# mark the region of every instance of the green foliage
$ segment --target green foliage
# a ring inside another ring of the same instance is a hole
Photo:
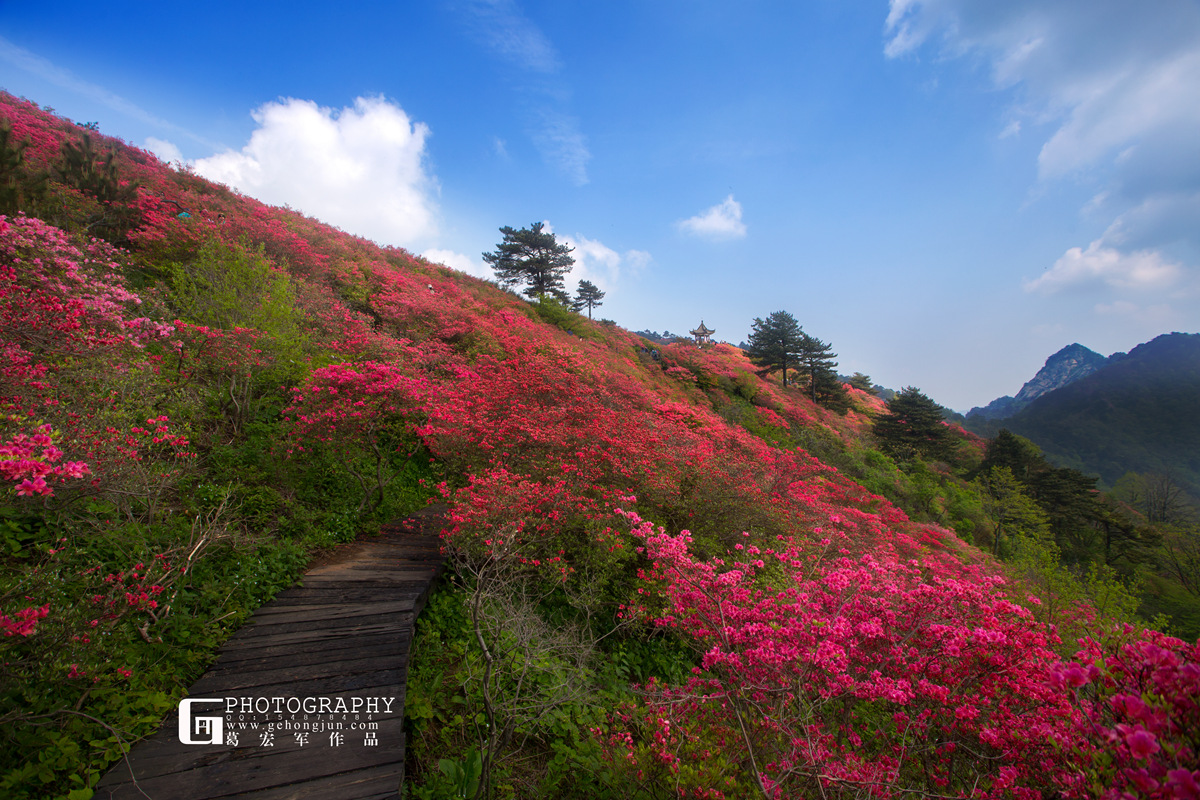
[[[537,296],[532,308],[539,319],[566,331],[580,335],[584,328],[583,319],[570,307],[569,303],[551,294],[542,294]]]
[[[1038,599],[1025,602],[1038,620],[1057,627],[1064,657],[1074,653],[1079,639],[1090,632],[1108,629],[1127,623],[1143,626],[1147,623],[1138,614],[1140,603],[1138,586],[1125,580],[1113,569],[1097,563],[1078,571],[1065,566],[1053,542],[1026,536],[1018,536],[1013,539],[1008,572]],[[1159,619],[1151,623],[1162,631],[1166,626],[1166,620]]]
[[[524,741],[520,758],[495,758],[491,783],[498,796],[584,796],[585,790],[601,797],[624,796],[603,785],[606,767],[591,729],[605,724],[605,711],[633,698],[631,686],[655,679],[682,682],[696,663],[696,654],[677,634],[626,626],[601,641],[593,669],[570,668],[549,650],[530,661],[519,646],[509,652],[515,668],[528,668],[524,679],[536,685],[527,690],[530,703],[561,680],[570,682],[576,689],[570,698],[517,725],[512,731]],[[412,797],[458,798],[462,777],[470,775],[474,755],[487,740],[485,694],[478,672],[483,665],[472,621],[470,588],[451,578],[440,583],[416,624],[406,698],[406,729],[408,733],[408,774],[418,780],[407,788]],[[580,623],[565,596],[548,596],[538,612],[557,629]],[[515,629],[488,643],[513,649],[519,636]],[[493,692],[512,691],[503,681],[491,684]]]
[[[483,259],[493,267],[500,282],[506,287],[527,284],[524,294],[533,299],[547,293],[569,307],[571,301],[563,287],[565,274],[570,271],[574,261],[570,254],[574,248],[558,243],[554,234],[544,230],[544,223],[538,222],[527,228],[516,230],[507,226],[500,228],[503,238],[496,251],[483,254]]]
[[[860,372],[855,372],[850,378],[848,382],[851,386],[862,391],[870,393],[874,393],[873,382],[869,376]]]
[[[603,304],[600,302],[606,293],[601,290],[589,281],[585,280],[581,280],[578,285],[576,297],[572,305],[573,309],[577,311],[581,311],[586,308],[590,320],[592,317],[592,309]]]
[[[1008,467],[994,466],[976,479],[975,484],[983,501],[983,510],[992,524],[992,553],[999,557],[1010,554],[1004,550],[1018,539],[1045,541],[1050,537],[1049,518],[1025,492]]]
[[[170,526],[110,525],[59,542],[55,553],[40,547],[38,572],[8,573],[0,580],[0,597],[34,594],[53,609],[33,636],[0,639],[0,792],[6,798],[36,798],[85,791],[132,742],[154,731],[176,701],[178,693],[200,674],[218,643],[253,609],[293,581],[307,561],[305,550],[291,543],[233,537],[222,527],[209,528],[199,535]],[[126,578],[116,591],[104,580],[106,570],[154,572],[154,556],[165,553],[181,558],[191,549],[204,550],[187,576],[158,595],[158,607],[130,609],[123,593],[130,584]],[[105,613],[110,607],[121,611],[114,619]]]
[[[785,311],[772,312],[765,320],[755,317],[745,351],[750,361],[761,368],[761,374],[768,374],[781,370],[784,387],[788,386],[788,368],[796,369],[799,364],[804,342],[804,335],[798,322],[793,315]]]
[[[907,461],[918,458],[933,460],[946,460],[951,455],[952,443],[949,437],[949,430],[943,423],[943,416],[940,407],[918,389],[909,386],[887,403],[887,412],[878,418],[874,427],[874,433],[883,451],[901,461]]]
[[[461,759],[443,758],[438,760],[438,773],[434,775],[423,785],[412,789],[412,795],[420,800],[449,800],[459,798],[475,798],[479,789],[482,776],[482,755],[477,747],[471,746]]]
[[[48,176],[44,171],[32,172],[25,166],[25,151],[29,144],[28,138],[17,142],[13,134],[11,123],[6,119],[0,121],[0,214],[11,215],[19,211],[33,212],[45,194]]]
[[[288,274],[270,261],[261,245],[255,249],[246,243],[227,244],[214,238],[202,243],[188,263],[172,263],[167,267],[170,301],[183,320],[219,329],[252,328],[267,334],[281,358],[299,359],[307,337],[302,333],[303,316],[296,306],[294,290]]]

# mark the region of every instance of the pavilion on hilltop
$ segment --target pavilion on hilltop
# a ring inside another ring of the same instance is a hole
[[[690,334],[694,337],[698,347],[702,347],[707,344],[712,344],[711,337],[715,330],[707,328],[702,321],[697,329],[690,331]]]

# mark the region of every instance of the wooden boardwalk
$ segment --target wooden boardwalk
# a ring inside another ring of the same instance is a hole
[[[430,507],[395,525],[385,526],[378,537],[354,544],[307,572],[300,582],[263,606],[226,642],[212,668],[187,692],[193,702],[186,731],[180,729],[177,709],[154,736],[135,745],[127,760],[116,765],[96,786],[96,799],[203,800],[219,798],[251,798],[258,800],[397,798],[404,774],[404,696],[412,627],[441,568],[438,536],[445,508]],[[184,744],[184,734],[191,740],[218,744]]]

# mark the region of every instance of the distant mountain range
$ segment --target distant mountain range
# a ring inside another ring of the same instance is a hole
[[[1035,377],[1014,397],[1004,397],[967,413],[967,428],[989,437],[1004,428],[1032,440],[1055,462],[1099,476],[1104,484],[1111,485],[1127,471],[1167,473],[1193,496],[1200,496],[1200,334],[1172,333],[1106,358],[1076,343],[1051,356]]]

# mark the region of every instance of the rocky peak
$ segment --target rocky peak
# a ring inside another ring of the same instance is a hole
[[[972,409],[967,413],[968,418],[1003,419],[1017,414],[1036,398],[1074,382],[1101,369],[1111,360],[1075,342],[1063,348],[1048,358],[1034,378],[1026,382],[1016,397],[1007,396],[994,400],[985,407]]]
[[[1101,369],[1108,362],[1107,358],[1075,342],[1049,357],[1033,379],[1025,383],[1015,399],[1022,408],[1038,397],[1074,382]]]

